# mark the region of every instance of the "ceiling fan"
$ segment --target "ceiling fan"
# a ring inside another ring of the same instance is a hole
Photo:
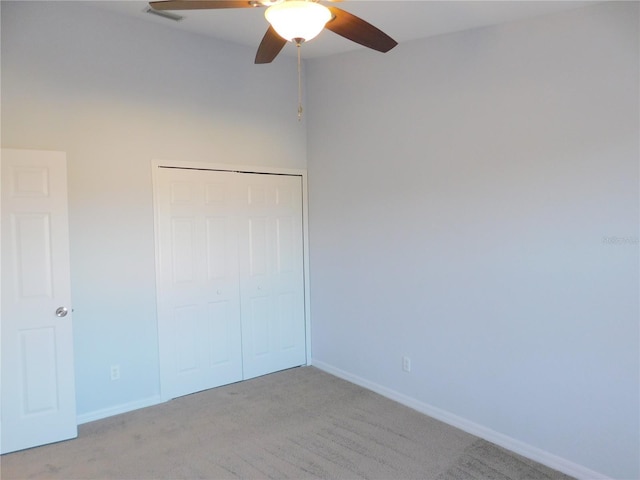
[[[324,6],[317,0],[161,0],[148,3],[155,10],[188,10],[268,7],[264,14],[270,25],[259,46],[255,59],[255,64],[263,64],[272,62],[280,52],[288,40],[299,46],[303,42],[311,40],[325,28],[352,41],[367,47],[384,53],[396,46],[397,42],[377,28],[358,17],[335,6]]]

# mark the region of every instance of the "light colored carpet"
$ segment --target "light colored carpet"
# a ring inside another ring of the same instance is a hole
[[[520,479],[570,479],[561,474],[419,413],[378,395],[311,367],[289,370],[184,397],[156,406],[82,425],[77,439],[5,455],[1,458],[0,475],[3,480],[16,479],[291,479],[314,478],[345,479],[436,479],[440,480],[479,479],[513,480]]]

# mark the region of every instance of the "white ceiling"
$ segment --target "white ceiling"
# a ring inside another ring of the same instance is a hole
[[[401,44],[408,41],[448,33],[503,23],[581,7],[594,2],[596,0],[578,1],[519,1],[515,0],[485,1],[479,0],[465,1],[403,0],[349,0],[334,5],[360,17],[384,31]],[[148,3],[143,1],[129,1],[107,0],[88,3],[99,8],[185,31],[201,34],[234,43],[257,48],[268,26],[264,16],[264,8],[178,11],[184,18],[180,23],[145,13]],[[320,57],[365,48],[325,30],[317,38],[302,46],[303,58]],[[296,55],[295,48],[284,48],[282,55]]]

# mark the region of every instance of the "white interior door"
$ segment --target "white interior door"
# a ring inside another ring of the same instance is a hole
[[[167,399],[300,365],[306,364],[306,328],[303,265],[302,184],[300,176],[257,174],[192,169],[159,167],[156,172],[156,189],[158,269],[158,321],[162,398]]]
[[[71,438],[77,436],[69,259],[66,166],[65,153],[3,149],[1,161],[2,181],[2,232],[1,383],[1,441],[0,452],[4,453]]]
[[[306,362],[303,255],[302,196],[301,178],[297,176],[244,174],[241,182],[240,235],[240,280],[243,344],[243,370],[245,379],[301,365]]]
[[[158,305],[159,342],[162,398],[168,399],[241,380],[242,372],[237,233],[236,219],[233,214],[237,201],[233,180],[235,173],[163,168],[159,168],[157,174],[157,215],[159,260]]]

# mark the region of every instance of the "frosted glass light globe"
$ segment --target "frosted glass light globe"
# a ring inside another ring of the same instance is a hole
[[[297,0],[290,0],[270,6],[265,12],[265,17],[279,35],[288,41],[295,41],[300,38],[304,41],[309,41],[318,35],[323,29],[327,22],[331,19],[332,15],[329,9],[317,3],[311,1]]]

